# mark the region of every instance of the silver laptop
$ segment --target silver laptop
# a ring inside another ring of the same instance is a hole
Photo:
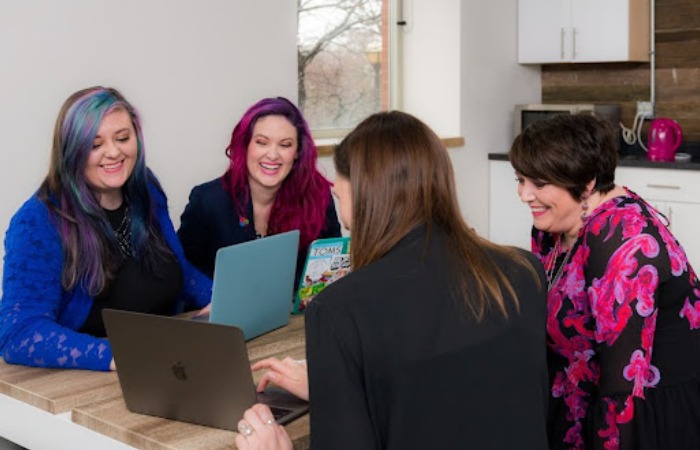
[[[256,393],[242,331],[236,327],[162,316],[108,309],[104,309],[102,315],[112,348],[120,384],[127,409],[132,412],[172,419],[235,431],[244,411],[257,402],[270,406],[277,422],[284,424],[308,412],[308,403],[281,389],[268,388],[263,394]]]
[[[211,303],[211,311],[209,317],[199,317],[198,320],[208,320],[213,323],[237,326],[243,330],[245,341],[285,325],[289,322],[294,294],[294,283],[299,241],[299,230],[291,231],[222,248],[217,251],[213,281],[213,289]]]

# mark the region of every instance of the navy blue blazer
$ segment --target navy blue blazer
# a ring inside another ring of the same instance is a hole
[[[177,233],[188,261],[210,277],[213,277],[216,253],[219,248],[256,239],[252,202],[248,201],[247,224],[240,223],[240,218],[236,211],[232,200],[228,192],[224,189],[221,177],[197,186],[192,189],[189,197],[189,201],[181,217],[181,224]],[[334,204],[331,198],[327,209],[325,224],[318,238],[339,237],[341,232]],[[306,260],[308,248],[304,248],[299,251],[297,259],[297,265],[295,281],[295,292]]]

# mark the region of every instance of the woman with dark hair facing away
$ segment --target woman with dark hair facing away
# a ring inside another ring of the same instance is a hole
[[[545,286],[543,269],[534,256],[524,251],[496,245],[478,236],[464,221],[458,205],[450,157],[438,137],[421,121],[403,112],[384,112],[368,117],[339,144],[335,152],[336,179],[333,190],[339,201],[341,221],[351,231],[353,271],[321,292],[307,308],[305,320],[308,367],[308,390],[292,390],[310,399],[311,447],[315,449],[516,449],[546,450],[547,372],[545,334]],[[235,441],[239,449],[292,448],[289,439],[264,405],[257,404],[246,412]],[[254,366],[271,369],[262,378],[283,386],[300,385],[306,376],[304,365],[290,361],[264,360]]]
[[[296,229],[300,231],[300,239],[296,281],[298,282],[310,243],[315,239],[340,236],[340,228],[330,190],[330,184],[316,168],[317,150],[307,124],[298,108],[284,97],[262,99],[250,107],[234,128],[226,154],[230,160],[229,168],[223,176],[193,188],[182,216],[178,234],[188,259],[206,274],[213,278],[216,253],[219,248]]]
[[[43,367],[101,370],[114,369],[111,350],[101,316],[102,309],[109,308],[165,315],[175,314],[185,302],[199,308],[206,306],[211,298],[211,281],[187,262],[169,217],[166,197],[157,180],[145,163],[145,150],[139,117],[133,106],[114,88],[94,87],[76,92],[65,101],[56,120],[49,171],[39,189],[14,215],[6,234],[2,301],[0,305],[0,351],[5,362]]]
[[[617,158],[617,136],[609,123],[588,115],[562,116],[530,125],[515,140],[510,151],[510,158],[518,180],[518,195],[532,209],[533,223],[532,248],[546,270],[548,289],[548,319],[547,324],[550,371],[549,442],[551,449],[616,449],[695,450],[700,448],[700,284],[680,244],[669,231],[667,219],[628,188],[615,185],[614,181]]]

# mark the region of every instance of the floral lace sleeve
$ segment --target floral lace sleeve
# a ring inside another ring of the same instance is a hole
[[[63,290],[61,284],[62,250],[59,237],[49,218],[48,209],[34,197],[24,205],[13,218],[5,238],[5,258],[3,272],[3,297],[0,306],[0,345],[2,356],[7,362],[32,366],[102,370],[108,370],[112,355],[107,341],[74,331],[71,326],[76,328],[85,317],[76,317],[73,310],[63,304],[68,295]],[[91,301],[85,296],[81,301]]]
[[[192,304],[198,308],[202,308],[206,306],[210,303],[212,292],[212,280],[202,273],[190,263],[183,259],[183,272],[184,278],[183,295],[188,303]]]

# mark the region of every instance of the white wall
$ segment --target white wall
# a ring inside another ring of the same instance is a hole
[[[424,121],[441,137],[454,137],[460,135],[460,65],[461,53],[460,30],[460,0],[403,0],[404,18],[407,22],[406,26],[399,28],[403,39],[402,109]]]
[[[14,212],[36,189],[47,172],[53,125],[61,104],[73,91],[94,85],[116,86],[142,113],[148,164],[159,177],[169,197],[171,216],[177,227],[190,190],[193,186],[222,174],[228,162],[223,154],[233,127],[249,104],[265,96],[282,95],[297,101],[296,22],[296,2],[284,0],[229,1],[109,0],[0,0],[0,149],[3,153],[3,162],[0,166],[0,236],[4,233]]]
[[[513,105],[517,103],[539,102],[541,94],[540,71],[539,66],[521,66],[517,64],[517,2],[512,0],[403,0],[405,17],[408,23],[403,32],[403,109],[422,119],[442,137],[464,136],[466,143],[464,147],[449,149],[455,171],[460,205],[467,221],[482,235],[488,236],[489,203],[488,153],[507,152],[513,137]]]
[[[74,91],[97,83],[119,88],[142,112],[149,165],[157,172],[170,198],[171,215],[176,226],[192,186],[221,174],[227,162],[223,154],[232,127],[249,104],[264,96],[283,95],[296,101],[296,3],[288,0],[177,2],[165,0],[123,0],[117,3],[105,0],[0,0],[0,148],[6,160],[0,167],[0,233],[4,233],[14,211],[31,195],[46,174],[53,122],[63,100]],[[521,66],[516,63],[517,2],[510,0],[404,0],[408,25],[404,30],[404,110],[418,116],[443,137],[465,136],[466,146],[450,150],[456,174],[460,205],[469,223],[484,235],[488,235],[488,153],[507,151],[512,140],[512,106],[517,103],[540,102],[540,66]],[[320,170],[333,179],[332,161],[322,157]]]
[[[466,146],[449,149],[456,175],[458,196],[462,211],[469,224],[481,234],[488,237],[489,219],[489,196],[488,153],[507,153],[513,138],[513,106],[517,103],[538,103],[541,97],[540,66],[522,66],[517,64],[517,1],[510,0],[403,0],[404,18],[408,23],[403,29],[403,88],[402,109],[418,117],[429,125],[441,137],[463,136],[466,140]],[[322,158],[320,164],[325,172],[333,176],[331,158]],[[513,180],[513,196],[517,194]]]
[[[519,103],[536,103],[541,101],[541,82],[539,66],[522,66],[517,64],[517,2],[513,0],[463,0],[461,13],[461,128],[466,141],[466,147],[451,152],[457,176],[460,204],[467,219],[483,236],[488,236],[489,189],[488,168],[488,153],[507,152],[513,139],[513,105]],[[516,196],[516,183],[513,177],[512,194]]]

